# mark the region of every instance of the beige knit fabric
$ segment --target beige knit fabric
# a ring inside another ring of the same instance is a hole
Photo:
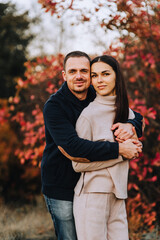
[[[78,172],[82,172],[81,176],[75,188],[75,192],[78,196],[83,189],[83,193],[95,192],[114,193],[117,198],[123,199],[127,198],[127,191],[128,173],[129,165],[128,160],[124,160],[120,155],[118,159],[114,159],[106,161],[100,162],[84,163],[80,163],[72,162],[74,170]],[[114,142],[114,137],[113,133],[111,129],[115,115],[115,102],[116,96],[101,96],[97,94],[96,98],[88,107],[83,110],[80,116],[77,121],[76,128],[79,137],[90,140],[95,141],[107,141]],[[135,117],[133,111],[129,108],[129,119],[133,119]]]

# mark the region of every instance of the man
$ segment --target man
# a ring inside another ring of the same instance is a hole
[[[94,142],[82,139],[79,138],[75,130],[75,124],[81,112],[95,97],[95,91],[90,85],[90,59],[87,54],[79,51],[68,53],[64,60],[64,71],[62,72],[65,82],[56,94],[52,95],[44,106],[44,118],[45,124],[46,144],[41,165],[42,181],[42,191],[45,197],[47,206],[52,218],[58,240],[77,240],[72,209],[72,204],[74,189],[80,175],[73,170],[71,161],[66,156],[72,156],[73,160],[86,162],[93,161],[102,161],[117,158],[119,154],[129,159],[137,157],[140,151],[141,153],[141,148],[134,144],[129,140],[123,143],[113,142]],[[132,127],[131,122],[135,126],[138,136],[141,136],[142,121],[142,116],[135,112],[136,118],[133,120],[129,120],[127,124],[119,124],[112,127],[117,129],[115,132],[117,139],[127,139],[132,136]]]

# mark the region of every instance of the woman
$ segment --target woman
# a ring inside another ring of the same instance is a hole
[[[74,205],[74,214],[78,239],[79,240],[128,240],[128,228],[125,204],[125,200],[127,196],[128,163],[128,161],[119,156],[117,164],[111,167],[109,167],[115,163],[111,160],[104,162],[80,163],[73,162],[73,167],[75,171],[82,172],[79,180],[75,188]],[[111,127],[113,123],[122,122],[126,122],[128,118],[133,119],[134,115],[133,111],[129,109],[127,94],[123,77],[118,62],[111,56],[104,55],[94,58],[91,62],[91,76],[92,84],[97,93],[97,97],[95,99],[88,107],[84,109],[77,121],[76,128],[78,135],[82,138],[94,141],[115,141]]]

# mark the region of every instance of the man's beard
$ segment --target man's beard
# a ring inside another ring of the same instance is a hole
[[[85,92],[89,89],[85,89],[80,91],[76,90],[71,90],[77,94],[80,94]]]

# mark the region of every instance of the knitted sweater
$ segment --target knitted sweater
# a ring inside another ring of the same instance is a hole
[[[123,199],[127,198],[127,189],[128,171],[129,167],[128,160],[124,160],[120,155],[116,160],[112,160],[100,162],[86,163],[79,163],[73,162],[73,168],[78,172],[82,172],[81,176],[75,188],[75,193],[79,195],[82,189],[85,193],[92,192],[98,192],[109,193],[111,192],[115,194],[117,198]],[[82,138],[94,141],[114,141],[114,137],[113,133],[111,129],[115,115],[115,102],[116,96],[101,96],[97,94],[96,98],[88,107],[83,110],[80,116],[77,121],[76,128],[78,135]],[[129,118],[132,119],[135,117],[133,111],[129,108]],[[113,161],[118,164],[113,166]]]

